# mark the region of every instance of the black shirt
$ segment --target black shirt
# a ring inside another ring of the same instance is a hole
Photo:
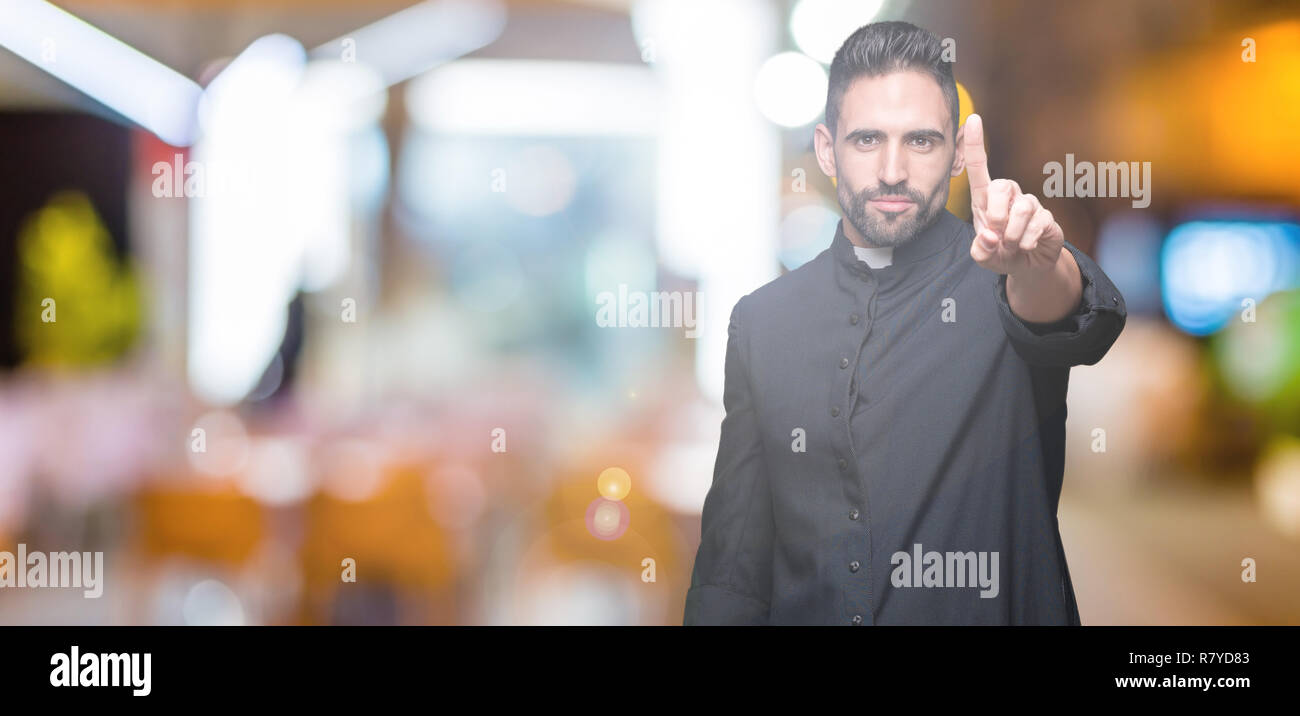
[[[894,251],[893,265],[874,270],[858,259],[840,224],[830,247],[808,263],[747,295],[734,307],[729,328],[722,432],[713,481],[702,513],[702,536],[686,601],[685,624],[728,623],[813,624],[1079,624],[1079,618],[1056,518],[1064,466],[1065,398],[1070,366],[1097,363],[1119,335],[1127,316],[1122,296],[1091,259],[1067,242],[1084,278],[1079,310],[1055,324],[1029,324],[1012,315],[1005,294],[1005,278],[976,265],[970,255],[973,227],[944,211],[928,229]]]

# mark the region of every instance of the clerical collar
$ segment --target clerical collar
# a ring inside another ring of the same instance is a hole
[[[892,262],[888,268],[895,268],[920,261],[937,253],[949,245],[960,233],[963,227],[969,229],[969,225],[944,208],[936,219],[914,239],[894,248],[892,252]],[[868,275],[877,270],[859,258],[854,246],[846,236],[843,229],[844,220],[842,217],[837,225],[831,248],[832,253],[839,263],[856,273]]]
[[[854,246],[854,251],[858,259],[868,264],[871,269],[882,269],[892,264],[893,258],[893,247],[887,247],[879,248]]]

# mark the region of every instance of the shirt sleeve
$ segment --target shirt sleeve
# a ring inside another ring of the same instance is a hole
[[[1121,332],[1126,322],[1126,306],[1122,295],[1096,263],[1078,248],[1066,241],[1064,247],[1071,252],[1080,271],[1082,280],[1082,295],[1080,303],[1073,314],[1053,323],[1035,323],[1022,320],[1012,312],[1006,294],[1006,274],[999,277],[996,289],[999,315],[1005,331],[1018,355],[1029,364],[1064,367],[1095,364],[1106,354]]]
[[[733,309],[728,328],[723,399],[725,411],[712,483],[703,504],[701,538],[686,599],[684,625],[759,625],[768,623],[772,573],[774,527],[771,496],[764,465],[741,325],[743,297]]]

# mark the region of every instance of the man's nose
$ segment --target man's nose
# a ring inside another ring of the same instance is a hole
[[[902,147],[897,145],[891,145],[886,148],[883,162],[879,170],[878,179],[882,184],[895,185],[907,180],[908,176],[906,169],[906,163],[905,154]]]

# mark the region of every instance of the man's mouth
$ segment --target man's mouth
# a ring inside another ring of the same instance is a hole
[[[914,206],[914,202],[906,197],[898,196],[885,196],[870,200],[871,205],[881,212],[890,213],[902,212]]]

